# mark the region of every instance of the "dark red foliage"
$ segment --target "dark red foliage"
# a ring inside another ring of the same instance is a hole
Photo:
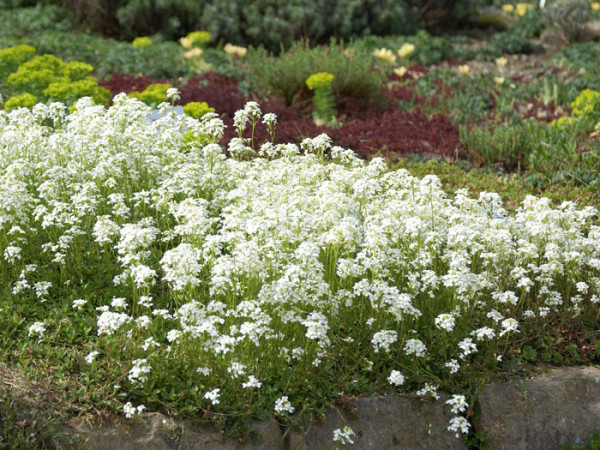
[[[206,102],[210,106],[214,108],[219,115],[226,115],[232,117],[235,112],[243,107],[246,101],[239,93],[237,83],[225,75],[213,73],[208,73],[201,76],[194,77],[188,81],[188,83],[180,87],[180,103],[185,104],[192,102]]]
[[[130,76],[118,74],[113,74],[110,78],[98,81],[99,85],[109,90],[113,97],[117,94],[123,92],[128,93],[136,91],[144,91],[150,84],[161,83],[169,84],[171,80],[165,79],[156,80],[146,76]]]
[[[445,116],[438,115],[428,118],[420,112],[400,111],[397,107],[397,100],[409,101],[414,100],[418,104],[423,104],[423,98],[415,97],[410,87],[405,85],[394,86],[391,90],[383,90],[385,101],[379,104],[367,100],[345,97],[336,99],[336,107],[342,126],[337,128],[316,125],[312,119],[312,104],[309,100],[304,104],[298,104],[293,107],[286,107],[282,101],[274,99],[248,99],[241,96],[236,82],[222,74],[210,73],[190,79],[185,85],[179,86],[181,98],[179,104],[186,104],[194,101],[207,102],[226,124],[225,135],[221,143],[225,144],[232,138],[237,136],[233,123],[233,114],[251,100],[259,101],[262,111],[276,113],[278,120],[275,143],[300,143],[302,139],[325,133],[331,137],[335,145],[353,149],[365,159],[377,153],[387,156],[416,153],[436,154],[446,156],[454,156],[460,145],[457,127]],[[147,77],[131,77],[115,75],[110,79],[99,82],[114,93],[144,90],[150,84],[169,80],[153,80]],[[266,127],[260,122],[254,132],[255,148],[269,139]],[[428,72],[426,67],[414,66],[410,69],[419,74]],[[438,93],[442,98],[449,94],[440,87]],[[243,136],[249,138],[252,132],[248,129]]]

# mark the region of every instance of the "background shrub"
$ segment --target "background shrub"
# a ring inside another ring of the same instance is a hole
[[[328,46],[319,46],[312,48],[305,44],[297,42],[284,54],[277,58],[263,49],[249,52],[247,60],[251,74],[255,77],[260,88],[268,94],[283,98],[288,106],[292,103],[294,99],[305,98],[310,98],[311,94],[305,82],[310,75],[320,72],[327,72],[335,76],[332,85],[333,93],[337,96],[345,96],[357,98],[374,99],[378,97],[380,87],[385,79],[385,74],[373,70],[371,66],[373,56],[369,53],[361,49],[348,49],[333,40]]]
[[[323,1],[309,0],[262,0],[251,2],[239,0],[226,1],[212,0],[201,2],[193,0],[165,0],[158,2],[149,2],[145,0],[65,0],[65,4],[74,11],[78,19],[103,34],[127,39],[161,32],[176,38],[194,30],[206,29],[212,33],[214,40],[244,45],[263,45],[272,51],[278,51],[281,43],[288,47],[295,39],[306,38],[313,44],[326,42],[333,36],[344,39],[372,34],[413,34],[420,24],[417,8],[403,1],[383,0],[347,0],[341,1],[327,0]]]

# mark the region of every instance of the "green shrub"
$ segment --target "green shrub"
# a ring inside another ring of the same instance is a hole
[[[34,57],[36,51],[33,47],[26,45],[20,45],[0,50],[0,83],[4,84],[9,74],[15,72],[20,65]]]
[[[518,54],[527,54],[540,52],[543,48],[539,45],[535,45],[526,38],[514,33],[501,32],[493,35],[490,39],[488,45],[494,50],[499,53]]]
[[[459,129],[461,141],[470,154],[477,162],[488,165],[500,163],[507,169],[512,170],[518,167],[526,168],[528,156],[547,134],[545,125],[530,121],[514,125],[506,125],[491,131],[486,128],[460,126]]]
[[[56,5],[44,5],[39,2],[35,7],[10,9],[6,9],[0,5],[0,36],[9,36],[21,38],[25,38],[50,31],[70,32],[73,26],[72,21],[66,10]]]
[[[335,76],[332,86],[334,96],[345,96],[370,99],[378,99],[380,88],[385,79],[385,74],[371,70],[372,57],[371,53],[358,49],[348,49],[333,40],[329,46],[320,46],[311,48],[305,44],[297,42],[288,51],[277,58],[263,49],[249,52],[247,58],[250,74],[255,76],[259,85],[264,92],[283,98],[289,106],[295,98],[302,97],[307,98],[311,96],[305,82],[309,75],[320,72],[328,72]]]
[[[156,83],[148,86],[144,91],[140,92],[132,92],[128,94],[130,98],[135,98],[145,103],[150,106],[155,107],[159,104],[165,102],[167,99],[167,90],[171,88],[171,85],[167,84]]]
[[[28,93],[24,93],[19,95],[9,98],[4,105],[6,110],[9,111],[22,107],[28,108],[32,108],[37,103],[37,97]]]
[[[541,10],[537,8],[528,8],[526,11],[524,16],[520,17],[513,29],[514,33],[525,38],[531,38],[538,37],[544,29],[544,19]]]
[[[205,102],[191,102],[183,106],[184,113],[193,118],[199,119],[206,114],[210,112],[214,112],[216,110],[211,107]]]
[[[419,23],[418,9],[405,1],[383,0],[348,0],[340,1],[295,0],[291,2],[282,0],[262,0],[251,2],[236,0],[227,1],[209,0],[202,2],[191,0],[165,0],[158,2],[150,2],[146,0],[66,0],[66,4],[78,15],[79,20],[105,35],[130,39],[139,36],[161,33],[179,37],[196,30],[208,30],[215,41],[229,42],[241,45],[265,46],[269,50],[278,52],[281,44],[288,48],[295,39],[306,38],[313,44],[328,42],[331,36],[346,39],[373,34],[381,35],[402,34],[412,34],[418,29]]]
[[[182,48],[177,42],[161,42],[156,38],[151,46],[139,48],[134,47],[128,42],[122,42],[111,39],[106,39],[87,33],[77,34],[75,40],[72,33],[52,32],[41,35],[28,37],[27,42],[36,47],[39,53],[50,53],[67,61],[84,61],[92,65],[98,78],[104,78],[114,73],[126,74],[135,76],[141,74],[154,78],[175,78],[185,75],[188,70],[182,57]]]
[[[590,7],[588,2],[584,0],[559,0],[550,5],[544,12],[544,20],[551,33],[559,34],[566,42],[576,42],[588,38],[584,24],[590,20],[591,12]]]

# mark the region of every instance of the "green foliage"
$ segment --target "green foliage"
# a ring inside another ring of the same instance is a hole
[[[279,51],[281,43],[288,48],[295,39],[306,38],[313,44],[328,42],[331,36],[346,39],[372,34],[383,35],[414,33],[419,25],[418,9],[404,1],[382,0],[351,0],[337,1],[295,0],[291,2],[282,0],[263,0],[251,2],[236,0],[229,1],[211,0],[200,2],[189,0],[165,0],[158,2],[149,2],[145,0],[119,0],[111,2],[104,0],[67,0],[68,7],[78,12],[79,19],[103,34],[132,39],[137,36],[159,33],[179,37],[196,30],[208,30],[215,41],[228,42],[246,46],[250,45],[257,46],[262,45],[272,51]]]
[[[9,36],[19,38],[26,38],[50,31],[70,32],[72,29],[72,22],[66,10],[56,5],[45,5],[41,2],[35,2],[38,4],[34,7],[7,9],[0,7],[0,35],[5,37]]]
[[[524,16],[520,17],[516,25],[514,26],[513,31],[515,34],[529,39],[530,38],[538,37],[544,29],[545,24],[541,10],[537,8],[528,8]]]
[[[210,107],[206,102],[191,102],[183,106],[184,113],[191,117],[196,118],[194,119],[199,119],[207,113],[211,112],[215,112],[214,108]]]
[[[580,43],[573,43],[562,50],[551,62],[554,64],[564,62],[568,67],[576,69],[583,68],[588,72],[593,73],[598,73],[600,69],[597,62],[600,60],[600,45],[595,42],[582,42]]]
[[[320,72],[328,72],[335,76],[331,87],[335,96],[346,96],[360,98],[374,99],[378,97],[380,88],[385,79],[385,74],[371,70],[372,54],[359,49],[347,49],[336,41],[332,41],[329,46],[320,46],[312,48],[299,42],[295,43],[290,50],[276,58],[265,50],[249,51],[247,58],[250,73],[256,78],[259,85],[265,92],[283,98],[289,106],[294,99],[301,97],[307,98],[311,95],[304,81],[311,75]]]
[[[17,70],[20,65],[34,57],[36,51],[33,47],[26,45],[20,45],[0,50],[0,84],[4,84],[8,75]]]
[[[24,93],[19,95],[9,98],[6,102],[4,106],[7,111],[10,111],[19,108],[23,107],[28,108],[32,108],[37,103],[37,97],[28,93]]]
[[[524,54],[537,53],[542,50],[541,46],[534,44],[524,37],[515,33],[500,32],[502,33],[495,33],[490,39],[488,45],[495,51],[499,53],[518,54]]]
[[[150,106],[155,107],[159,104],[165,102],[167,99],[167,90],[171,88],[171,85],[167,84],[156,83],[148,86],[144,91],[140,92],[132,92],[128,94],[130,98],[135,98],[145,103]]]
[[[531,121],[511,126],[507,125],[496,128],[492,131],[486,128],[473,127],[469,128],[463,126],[459,127],[461,142],[478,163],[493,165],[499,162],[509,169],[514,169],[518,166],[523,167],[527,164],[526,158],[533,148],[545,135],[545,126]]]

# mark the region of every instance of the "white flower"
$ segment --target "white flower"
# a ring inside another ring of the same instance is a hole
[[[294,412],[294,408],[291,404],[287,396],[283,396],[275,402],[275,406],[274,410],[276,414],[288,413],[290,414]]]
[[[262,384],[255,376],[251,375],[250,375],[247,382],[242,383],[242,387],[245,389],[250,388],[259,388],[263,385]]]
[[[128,306],[125,298],[113,298],[111,302],[111,306],[116,309],[124,309]]]
[[[85,360],[88,364],[92,364],[99,353],[98,351],[91,351],[85,358]]]
[[[146,359],[138,359],[133,361],[133,366],[130,370],[128,375],[128,379],[133,383],[139,382],[140,383],[144,383],[147,379],[147,375],[151,370],[151,366],[148,364]]]
[[[204,398],[210,401],[212,405],[217,405],[221,402],[219,400],[220,394],[220,390],[221,389],[217,388],[213,390],[206,393],[205,392]]]
[[[371,342],[373,345],[375,353],[378,353],[381,348],[388,353],[390,350],[390,346],[396,342],[398,338],[397,332],[393,330],[381,330],[383,331],[376,332],[371,340]]]
[[[97,318],[98,334],[99,336],[104,334],[111,335],[125,324],[129,322],[131,319],[129,316],[123,313],[118,313],[109,311],[105,311]]]
[[[468,434],[470,425],[466,418],[460,416],[456,416],[451,418],[449,426],[446,428],[450,431],[455,433],[456,438],[460,438],[460,433],[464,434]]]
[[[437,391],[438,387],[425,383],[424,387],[416,392],[416,395],[421,396],[430,396],[438,401],[440,397],[437,393]]]
[[[72,306],[74,308],[80,310],[87,304],[87,301],[83,299],[78,299],[73,301]]]
[[[453,359],[452,358],[449,362],[445,363],[445,368],[446,366],[449,370],[449,373],[452,374],[457,373],[460,369],[460,365],[457,360]]]
[[[125,412],[126,416],[128,419],[140,414],[144,413],[142,412],[147,408],[143,405],[140,405],[137,407],[132,406],[131,402],[127,402],[123,407],[123,411]]]
[[[445,331],[450,332],[453,330],[455,323],[455,317],[451,314],[441,314],[436,317],[435,322],[436,327]]]
[[[355,435],[353,430],[348,426],[344,426],[344,429],[338,429],[334,430],[333,435],[333,442],[337,442],[341,445],[348,445],[355,444],[351,437]]]
[[[418,357],[424,357],[427,349],[423,342],[418,339],[410,339],[405,342],[404,350],[407,355],[413,354]]]
[[[468,407],[468,404],[464,395],[454,395],[449,399],[445,403],[451,406],[451,411],[453,414],[457,414],[465,412]]]
[[[403,384],[405,380],[404,376],[400,372],[396,370],[392,370],[389,377],[388,378],[389,383],[395,386],[399,386]]]
[[[168,90],[167,88],[166,96],[168,100],[174,102],[179,100],[180,98],[180,93],[178,89],[176,88],[169,88]]]
[[[461,351],[460,358],[463,359],[467,357],[469,355],[473,353],[477,352],[477,347],[475,343],[474,345],[472,338],[465,338],[465,339],[460,342],[459,342],[458,346]]]
[[[46,330],[46,326],[45,322],[41,321],[43,322],[35,322],[29,327],[28,332],[28,336],[36,335],[41,338],[43,334],[44,334]]]
[[[518,327],[518,321],[513,318],[509,318],[502,321],[501,325],[503,329],[500,333],[499,336],[501,337],[505,334],[511,332],[519,332]]]

